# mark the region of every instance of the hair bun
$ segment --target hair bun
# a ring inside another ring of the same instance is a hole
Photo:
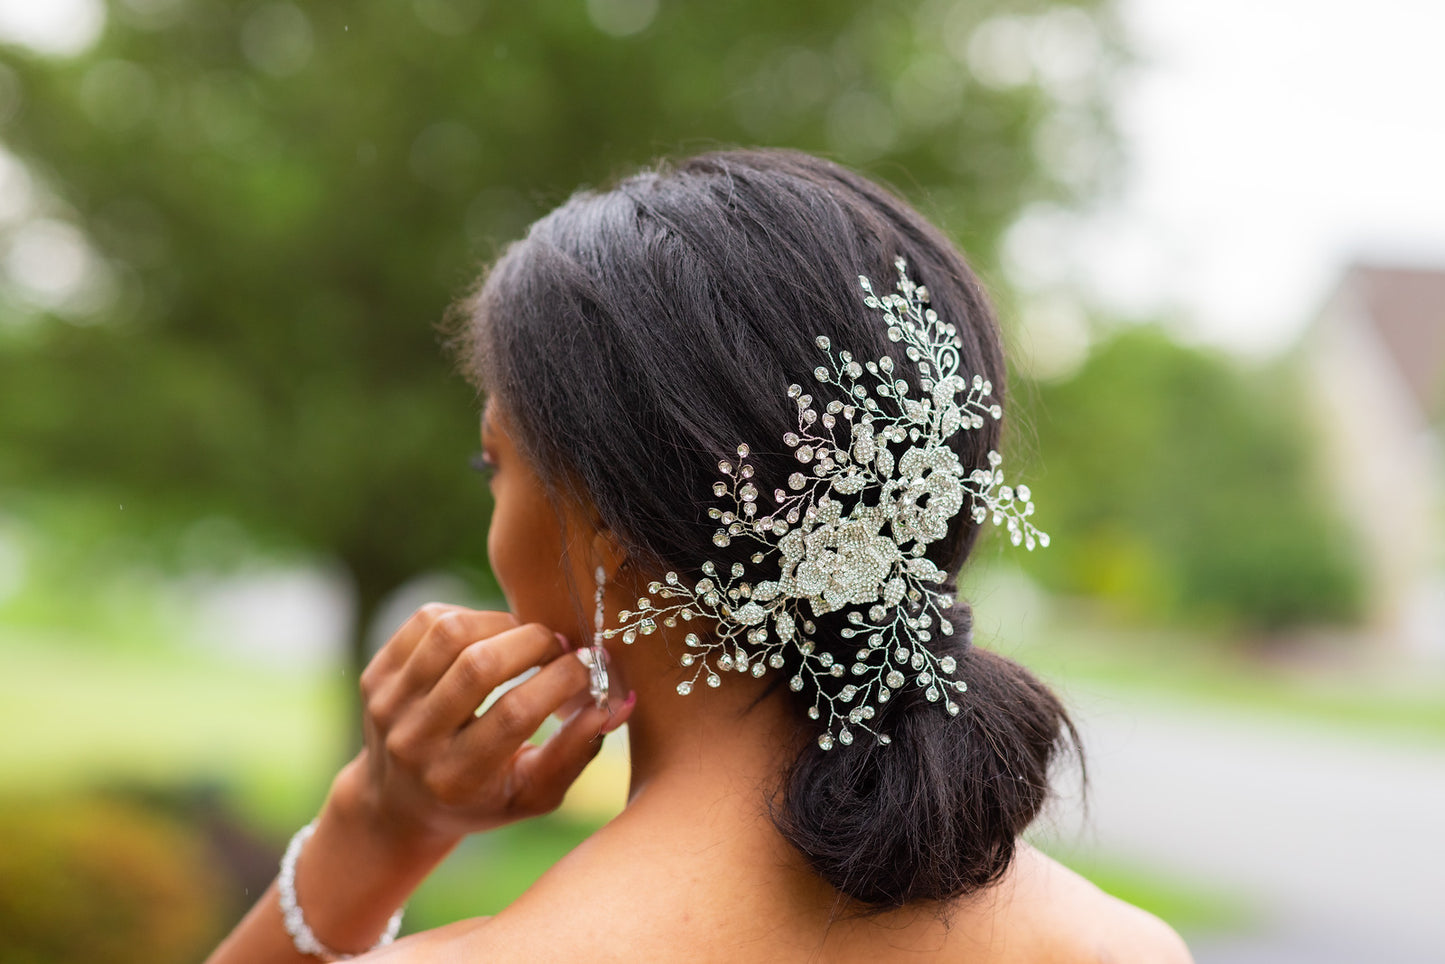
[[[1013,859],[1017,837],[1040,812],[1049,794],[1049,773],[1056,758],[1078,739],[1059,700],[1025,668],[994,653],[970,647],[958,652],[959,676],[970,684],[958,717],[942,715],[914,687],[899,693],[882,718],[892,744],[881,747],[869,741],[825,752],[810,744],[785,777],[773,814],[776,825],[819,874],[840,892],[878,912],[916,901],[945,901],[980,890],[1001,879]]]

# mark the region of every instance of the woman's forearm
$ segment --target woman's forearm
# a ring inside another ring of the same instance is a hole
[[[295,886],[298,901],[310,929],[325,946],[340,952],[357,954],[374,946],[393,914],[460,839],[399,840],[368,811],[357,780],[358,759],[339,775],[317,821],[316,831],[306,843],[297,862]],[[252,964],[259,961],[314,964],[317,958],[298,952],[284,924],[277,886],[274,880],[252,909],[208,959],[208,964]]]

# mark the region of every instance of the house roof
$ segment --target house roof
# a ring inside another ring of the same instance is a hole
[[[1445,413],[1445,269],[1409,268],[1359,264],[1350,267],[1346,283],[1359,297],[1369,323],[1376,329],[1384,346],[1397,366],[1408,388],[1428,417],[1433,419]]]

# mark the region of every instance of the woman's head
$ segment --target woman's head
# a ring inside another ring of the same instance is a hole
[[[777,151],[738,151],[699,156],[671,168],[634,176],[606,193],[582,192],[535,224],[498,262],[474,302],[470,365],[553,496],[570,503],[590,505],[630,558],[651,569],[695,570],[705,557],[732,562],[711,543],[715,525],[706,514],[718,463],[747,440],[763,491],[770,492],[798,467],[781,436],[796,420],[787,385],[804,379],[818,363],[817,334],[863,358],[891,355],[901,375],[917,385],[916,367],[860,297],[856,277],[890,278],[896,257],[907,257],[912,276],[929,286],[934,307],[960,329],[962,371],[990,378],[1001,394],[1003,367],[996,324],[969,266],[943,236],[903,202],[857,174],[808,155]],[[961,564],[976,527],[963,512],[946,538],[933,546],[934,561],[951,573]],[[998,439],[996,422],[957,435],[952,440],[963,466],[981,466]]]
[[[919,370],[859,295],[859,274],[886,283],[901,256],[914,280],[928,287],[933,307],[959,330],[960,372],[1003,384],[1003,367],[997,327],[976,279],[958,250],[908,205],[868,180],[831,163],[791,151],[733,151],[709,154],[630,178],[608,192],[582,192],[541,220],[501,258],[470,305],[469,365],[508,427],[508,437],[566,518],[587,515],[638,578],[654,578],[665,568],[694,576],[703,562],[747,562],[750,546],[715,546],[712,489],[719,463],[746,441],[762,492],[783,486],[799,464],[781,438],[797,421],[788,385],[807,381],[818,362],[818,334],[861,358],[891,357],[900,376],[918,386]],[[784,783],[776,816],[781,829],[838,889],[875,906],[951,896],[989,882],[1008,864],[1014,836],[1042,804],[1047,766],[1061,725],[1057,704],[1030,680],[1020,684],[968,647],[969,612],[961,603],[950,618],[965,631],[937,645],[971,667],[968,709],[952,722],[916,693],[902,694],[886,710],[896,745],[828,755],[809,745]],[[957,514],[926,554],[943,571],[955,575],[978,533],[967,511]],[[965,471],[982,467],[997,442],[997,422],[948,439]],[[849,653],[840,621],[819,620],[818,645]],[[981,698],[1016,703],[1024,690],[1031,712],[1007,720]],[[505,589],[525,556],[498,558],[493,538],[494,564]],[[985,725],[1016,731],[1003,745],[978,728]],[[1008,783],[974,784],[991,770],[1008,770]],[[590,560],[573,562],[572,573],[589,571]],[[573,549],[592,554],[597,544],[587,540]]]

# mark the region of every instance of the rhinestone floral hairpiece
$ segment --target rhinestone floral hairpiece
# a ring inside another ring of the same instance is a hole
[[[954,696],[967,690],[952,656],[937,656],[929,644],[937,635],[955,632],[945,616],[955,597],[939,588],[949,576],[923,555],[968,501],[972,520],[1006,526],[1013,545],[1047,546],[1050,538],[1029,522],[1035,508],[1028,487],[1005,485],[998,452],[987,453],[988,466],[967,473],[947,441],[959,431],[982,428],[985,417],[1002,418],[987,379],[959,375],[960,347],[955,324],[944,322],[930,306],[927,289],[908,278],[906,261],[899,257],[897,293],[876,295],[868,277],[858,276],[866,305],[883,313],[889,340],[904,343],[906,356],[918,365],[920,397],[895,372],[892,357],[859,363],[848,350],[832,351],[828,336],[814,339],[829,361],[812,372],[818,384],[836,386],[849,401],[829,400],[820,415],[811,396],[795,383],[787,392],[797,405],[798,428],[782,437],[801,467],[772,493],[772,509],[764,511],[746,443],[737,447],[737,463],[724,459],[713,493],[730,507],[708,509],[719,525],[712,542],[722,548],[741,538],[757,545],[749,560],[761,570],[751,580],[743,563],[733,563],[724,574],[712,560],[702,563],[702,578],[689,585],[671,571],[603,636],[629,642],[682,620],[704,619],[717,624],[714,634],[687,633],[681,661],[694,675],[676,686],[679,693],[690,694],[700,679],[716,688],[724,671],[745,672],[757,677],[786,665],[790,646],[802,659],[788,686],[797,693],[812,685],[811,719],[828,718],[818,746],[850,745],[865,730],[886,746],[891,738],[870,725],[884,703],[906,687],[915,686],[952,716],[960,712]],[[859,640],[852,661],[815,648],[815,617],[846,610],[845,638]],[[824,687],[824,677],[848,681]],[[895,460],[891,446],[908,446]]]

